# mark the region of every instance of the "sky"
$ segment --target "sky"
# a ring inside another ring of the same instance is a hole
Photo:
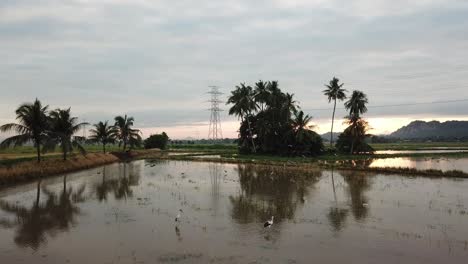
[[[369,110],[364,117],[368,119],[375,135],[389,133],[414,120],[468,120],[468,1],[446,0],[270,0],[176,1],[108,0],[1,0],[0,8],[0,123],[14,122],[14,111],[21,103],[31,102],[37,97],[52,109],[70,107],[74,115],[90,123],[105,120],[113,120],[113,116],[127,114],[135,117],[135,124],[145,135],[165,131],[173,138],[207,138],[209,120],[208,85],[220,86],[223,101],[240,82],[253,85],[258,80],[277,80],[281,89],[294,94],[302,109],[313,118],[313,124],[319,133],[328,132],[331,123],[332,106],[322,92],[326,83],[336,75],[348,91],[363,90],[369,97]],[[238,119],[227,114],[228,106],[222,105],[225,111],[221,113],[223,137],[237,137]],[[335,131],[341,131],[345,111],[339,101]]]

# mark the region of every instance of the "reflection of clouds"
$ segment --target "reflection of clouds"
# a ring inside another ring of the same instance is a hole
[[[406,167],[420,169],[436,169],[445,171],[448,170],[460,170],[468,172],[468,158],[412,158],[405,157],[401,158],[393,158],[375,159],[370,165],[370,167]]]

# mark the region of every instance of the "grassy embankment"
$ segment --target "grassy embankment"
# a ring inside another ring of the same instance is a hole
[[[177,150],[179,151],[183,149],[184,155],[170,156],[164,157],[168,159],[202,161],[210,161],[230,163],[250,163],[268,165],[272,165],[310,167],[330,168],[365,171],[383,173],[413,175],[433,177],[447,177],[468,178],[468,173],[456,170],[448,171],[444,171],[431,169],[425,170],[403,167],[368,167],[372,159],[381,158],[397,158],[401,157],[422,158],[461,158],[468,157],[468,143],[439,143],[411,143],[389,144],[374,144],[373,147],[379,150],[438,150],[443,147],[466,149],[466,152],[448,153],[407,153],[385,154],[363,155],[324,155],[316,157],[287,157],[263,155],[241,155],[234,153],[232,145],[226,146],[223,150],[222,145],[205,152],[206,148],[201,149],[196,147],[188,148],[183,148],[181,145]],[[201,159],[194,157],[203,155],[220,155],[220,158],[205,158]]]
[[[9,159],[0,159],[0,185],[4,184],[15,183],[43,177],[48,176],[77,171],[103,165],[130,159],[141,158],[139,157],[154,158],[159,157],[162,151],[156,150],[139,150],[128,152],[114,152],[105,154],[99,151],[93,151],[88,145],[88,154],[84,156],[76,153],[72,154],[66,161],[62,160],[62,155],[59,153],[48,153],[40,163],[36,162],[36,157],[29,155],[30,149],[26,147],[17,149],[8,149],[0,154],[1,155],[9,155]]]

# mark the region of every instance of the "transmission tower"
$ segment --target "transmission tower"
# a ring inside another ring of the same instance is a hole
[[[211,103],[211,107],[209,109],[211,113],[210,120],[208,139],[215,140],[221,139],[223,138],[222,133],[220,117],[220,112],[223,111],[219,106],[222,102],[219,98],[223,93],[219,91],[219,87],[215,86],[209,86],[210,90],[210,91],[207,93],[211,95],[211,99],[208,101]]]

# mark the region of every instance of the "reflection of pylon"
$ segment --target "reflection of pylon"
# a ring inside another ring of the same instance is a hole
[[[215,86],[208,86],[212,89],[207,93],[211,94],[211,98],[209,101],[211,104],[210,112],[211,112],[209,129],[208,138],[209,139],[213,140],[222,139],[222,134],[220,116],[220,112],[223,111],[219,106],[219,104],[223,102],[219,99],[219,96],[223,93],[219,91],[219,87]]]

